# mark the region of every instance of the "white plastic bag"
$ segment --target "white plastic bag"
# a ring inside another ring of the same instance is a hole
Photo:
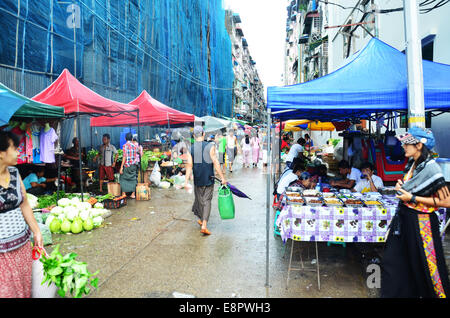
[[[32,253],[33,260],[32,267],[32,283],[31,298],[55,298],[58,289],[56,285],[52,282],[48,286],[48,282],[41,284],[44,278],[44,271],[42,262],[40,261],[41,253],[35,246]],[[42,251],[46,254],[45,250]]]
[[[159,166],[158,162],[156,162],[152,172],[150,176],[150,180],[155,186],[159,186],[159,185],[161,181],[161,175]]]

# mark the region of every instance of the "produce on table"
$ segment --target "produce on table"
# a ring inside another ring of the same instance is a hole
[[[89,218],[83,221],[83,228],[85,231],[89,231],[93,229],[94,228],[94,224],[92,218]]]
[[[102,203],[96,203],[94,206],[94,208],[99,209],[103,209],[104,207]]]
[[[67,233],[70,232],[71,228],[71,223],[68,219],[64,219],[61,225],[61,228],[60,228],[63,233]]]
[[[108,194],[101,196],[100,196],[96,198],[98,202],[99,203],[103,202],[105,200],[110,199],[114,199],[114,196],[112,194],[108,193]],[[94,208],[96,205],[97,204],[94,204]]]
[[[39,259],[43,264],[44,278],[41,284],[48,282],[49,286],[52,282],[58,287],[58,296],[65,297],[67,293],[75,298],[79,298],[90,293],[90,289],[89,285],[95,288],[98,288],[98,278],[94,278],[98,273],[98,271],[92,274],[88,271],[86,262],[76,261],[77,253],[69,253],[63,256],[59,251],[59,246],[58,244],[49,256],[44,255]]]
[[[39,203],[38,198],[35,196],[29,193],[27,193],[27,198],[30,205],[32,209],[34,209],[38,207]]]
[[[55,218],[53,218],[51,222],[49,227],[51,232],[54,233],[58,233],[61,229],[61,223],[59,219]]]
[[[166,181],[162,181],[159,185],[160,188],[166,189],[170,188],[171,185],[170,182]]]
[[[60,199],[57,203],[64,206],[57,206],[52,209],[49,216],[47,217],[46,224],[50,229],[52,233],[68,233],[70,232],[76,234],[80,233],[84,231],[89,231],[97,227],[101,226],[104,220],[102,216],[110,212],[105,209],[101,203],[96,203],[94,209],[89,202],[81,202],[78,197],[74,197],[71,199]]]

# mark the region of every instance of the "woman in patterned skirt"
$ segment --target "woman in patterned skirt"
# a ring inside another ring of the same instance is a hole
[[[43,248],[43,239],[38,225],[27,199],[25,188],[19,174],[17,168],[13,167],[17,162],[19,140],[13,133],[0,131],[0,298],[27,298],[31,297],[31,276],[32,264],[31,245],[29,241],[30,233],[30,228],[33,233],[35,246]]]
[[[397,196],[402,200],[399,204],[397,212],[391,223],[381,266],[381,297],[446,298],[450,291],[450,287],[440,234],[438,218],[435,212],[438,202],[446,200],[450,194],[448,190],[440,167],[430,155],[429,150],[433,148],[435,143],[432,132],[414,126],[404,135],[398,137],[405,151],[405,156],[410,159],[405,168],[405,174],[403,180],[398,181],[396,188],[402,195]],[[432,198],[433,204],[425,204],[417,201],[416,196]],[[412,193],[407,202],[404,202],[406,193]]]

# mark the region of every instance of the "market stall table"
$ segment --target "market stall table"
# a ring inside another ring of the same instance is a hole
[[[287,283],[289,280],[289,274],[291,270],[296,270],[291,267],[293,246],[295,241],[306,241],[315,242],[316,254],[316,268],[319,290],[320,288],[319,263],[319,258],[317,246],[317,242],[366,243],[384,243],[388,227],[392,218],[395,214],[398,203],[398,199],[394,196],[384,195],[378,199],[383,205],[373,205],[356,207],[336,206],[312,206],[288,203],[285,196],[283,200],[283,207],[276,221],[276,225],[279,229],[280,235],[283,241],[292,240]],[[441,230],[445,227],[446,213],[446,208],[440,208],[437,212]]]

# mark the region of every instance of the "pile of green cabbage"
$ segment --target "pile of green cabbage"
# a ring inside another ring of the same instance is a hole
[[[68,233],[70,232],[76,234],[80,233],[84,231],[89,231],[100,226],[104,220],[102,216],[110,211],[104,209],[102,203],[96,203],[93,208],[90,203],[81,201],[78,197],[71,198],[73,199],[63,198],[59,200],[57,206],[50,211],[50,215],[46,219],[45,223],[50,229],[51,233]]]

